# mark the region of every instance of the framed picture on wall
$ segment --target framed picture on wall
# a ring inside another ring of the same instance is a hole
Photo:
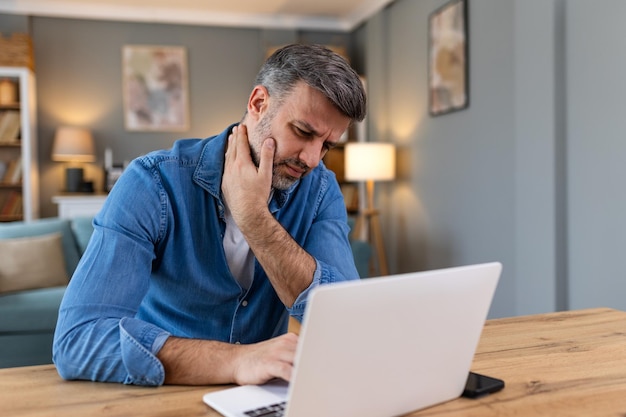
[[[124,118],[125,128],[130,131],[184,131],[189,129],[189,106],[187,64],[186,49],[182,47],[170,46],[125,45],[122,50]]]
[[[428,52],[429,66],[429,111],[432,116],[440,115],[466,108],[469,104],[468,37],[468,0],[451,0],[429,15],[429,48]]]

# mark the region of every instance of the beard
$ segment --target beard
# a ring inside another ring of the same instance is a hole
[[[279,160],[275,153],[273,164],[272,188],[283,191],[288,189],[300,179],[284,173],[283,167],[287,165],[296,166],[305,171],[302,178],[310,172],[310,168],[305,163],[298,159],[294,158]],[[250,151],[253,162],[257,168],[260,166],[260,149],[264,140],[268,138],[273,138],[271,130],[271,126],[276,114],[276,109],[270,109],[266,115],[261,119],[249,137]],[[277,146],[275,152],[279,152]]]

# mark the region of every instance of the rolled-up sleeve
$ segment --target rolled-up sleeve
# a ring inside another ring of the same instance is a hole
[[[163,366],[156,356],[169,334],[156,327],[136,319],[128,318],[123,318],[119,323],[121,355],[125,370],[126,376],[124,383],[128,384],[143,385],[163,385],[165,374]]]
[[[163,366],[156,356],[169,334],[155,326],[132,318],[124,318],[120,320],[107,319],[81,325],[73,331],[62,332],[66,324],[61,320],[58,327],[61,331],[54,348],[54,361],[60,375],[65,379],[72,380],[76,379],[98,381],[118,382],[128,384],[155,386],[163,384],[165,375]],[[65,314],[65,320],[72,320],[73,314]]]

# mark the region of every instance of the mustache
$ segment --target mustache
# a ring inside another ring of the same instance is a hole
[[[309,173],[311,169],[308,165],[299,159],[295,158],[288,158],[280,161],[274,161],[273,166],[274,164],[274,170],[279,166],[284,166],[289,165],[294,166],[300,169],[304,172],[303,176]],[[254,164],[257,168],[260,166],[260,157],[252,147],[250,147],[251,156]]]
[[[304,174],[307,174],[311,169],[308,165],[299,159],[291,158],[289,158],[275,163],[275,166],[286,165],[284,166],[289,165],[294,166],[304,171]]]

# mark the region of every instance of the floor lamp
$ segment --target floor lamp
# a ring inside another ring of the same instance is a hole
[[[378,274],[382,276],[389,274],[379,217],[379,212],[374,205],[374,181],[387,181],[395,179],[395,148],[393,144],[368,142],[351,142],[345,146],[345,177],[347,181],[365,181],[366,187],[366,204],[360,201],[359,212],[353,233],[354,236],[360,236],[364,227],[367,227],[367,236],[375,251]],[[376,276],[376,268],[370,268]]]

